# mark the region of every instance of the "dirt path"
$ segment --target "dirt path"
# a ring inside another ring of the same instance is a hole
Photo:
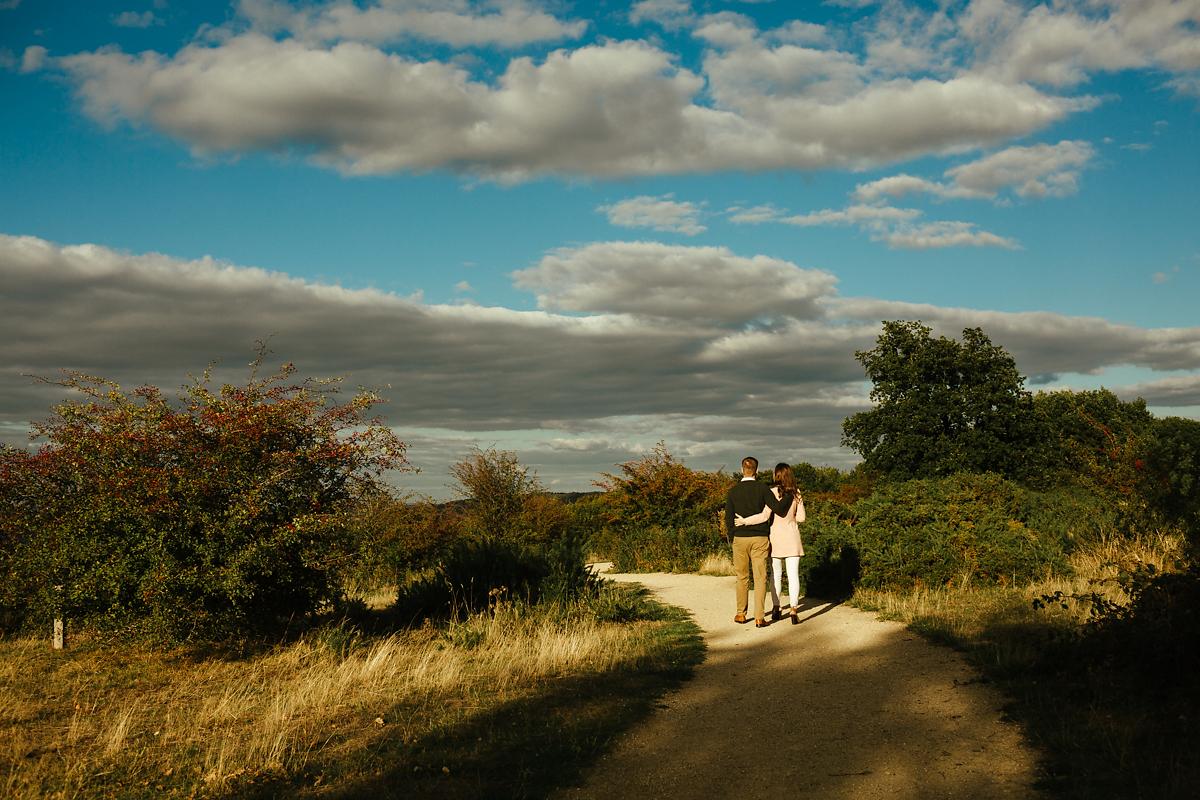
[[[627,735],[591,771],[584,786],[565,791],[561,798],[613,798],[794,799],[855,800],[925,798],[1034,798],[1035,757],[1014,725],[1002,721],[1002,698],[990,687],[976,682],[976,675],[955,652],[929,644],[899,625],[848,607],[806,600],[797,626],[785,620],[763,629],[733,624],[733,578],[690,575],[651,574],[605,576],[644,584],[668,603],[689,609],[703,631],[709,652],[692,681],[666,700],[652,718]]]

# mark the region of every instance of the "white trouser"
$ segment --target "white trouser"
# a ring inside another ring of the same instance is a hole
[[[773,581],[771,585],[772,603],[774,607],[780,607],[781,603],[783,570],[786,565],[790,600],[793,608],[797,607],[801,598],[799,592],[799,566],[800,556],[791,556],[787,557],[771,557],[771,569]]]

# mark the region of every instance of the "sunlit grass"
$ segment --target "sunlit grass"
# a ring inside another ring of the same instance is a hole
[[[1024,587],[943,587],[897,592],[857,590],[852,603],[905,623],[931,638],[964,650],[986,677],[1000,682],[1014,702],[1011,711],[1047,756],[1047,785],[1055,795],[1071,798],[1193,797],[1197,768],[1193,735],[1180,737],[1178,729],[1187,714],[1195,714],[1195,698],[1170,697],[1168,714],[1166,698],[1155,698],[1156,687],[1122,673],[1103,664],[1080,635],[1091,617],[1095,598],[1124,605],[1130,601],[1117,577],[1147,564],[1168,572],[1183,560],[1184,538],[1169,532],[1153,532],[1134,537],[1107,535],[1080,547],[1070,556],[1070,576],[1050,576]],[[1034,601],[1050,597],[1061,598],[1036,609]]]
[[[726,553],[718,553],[707,556],[701,564],[698,573],[702,575],[719,576],[729,576],[734,575],[734,571],[732,559],[730,555]]]
[[[678,620],[619,624],[600,622],[579,611],[556,613],[503,603],[495,611],[442,626],[370,638],[344,626],[325,628],[297,641],[245,658],[208,657],[187,651],[166,653],[82,643],[63,653],[50,652],[45,642],[25,639],[0,642],[0,788],[2,797],[145,796],[236,793],[273,782],[288,786],[287,795],[333,780],[388,783],[434,780],[448,796],[471,795],[454,781],[464,764],[430,762],[489,759],[483,733],[501,725],[511,739],[513,722],[542,709],[554,720],[563,681],[576,681],[581,707],[593,706],[602,729],[627,722],[628,712],[642,700],[605,699],[600,687],[634,676],[656,675],[656,684],[644,687],[647,699],[662,691],[698,653],[693,630]],[[456,730],[477,730],[481,734],[449,747]],[[517,730],[515,736],[546,736],[547,731]],[[571,724],[564,723],[561,737],[572,738]],[[581,748],[576,760],[592,757]],[[496,796],[512,793],[500,785]]]

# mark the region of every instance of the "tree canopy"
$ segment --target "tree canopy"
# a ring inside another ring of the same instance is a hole
[[[1011,355],[994,343],[978,328],[964,328],[961,341],[932,335],[932,329],[918,321],[886,321],[873,349],[854,353],[873,385],[871,396],[877,407],[848,417],[843,424],[843,443],[861,454],[869,471],[893,479],[937,477],[962,472],[993,472],[1020,478],[1035,466],[1028,459],[1028,446],[1036,436],[1031,397]]]
[[[409,468],[403,442],[366,412],[381,398],[365,391],[342,403],[332,402],[336,381],[291,382],[292,364],[266,378],[258,375],[261,353],[246,385],[213,387],[208,376],[194,381],[176,403],[152,385],[128,391],[107,380],[70,372],[59,383],[83,396],[57,405],[53,416],[33,429],[47,441],[35,452],[7,449],[0,456],[0,625],[42,624],[53,611],[74,622],[139,633],[171,641],[273,631],[318,609],[340,592],[339,577],[354,552],[346,521],[353,500],[385,470]]]

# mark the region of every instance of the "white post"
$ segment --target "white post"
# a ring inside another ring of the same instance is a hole
[[[64,621],[61,617],[56,615],[53,622],[52,644],[53,650],[62,650],[65,646],[65,642]],[[59,604],[61,609],[62,590],[63,585],[57,585],[54,587],[59,598]]]

